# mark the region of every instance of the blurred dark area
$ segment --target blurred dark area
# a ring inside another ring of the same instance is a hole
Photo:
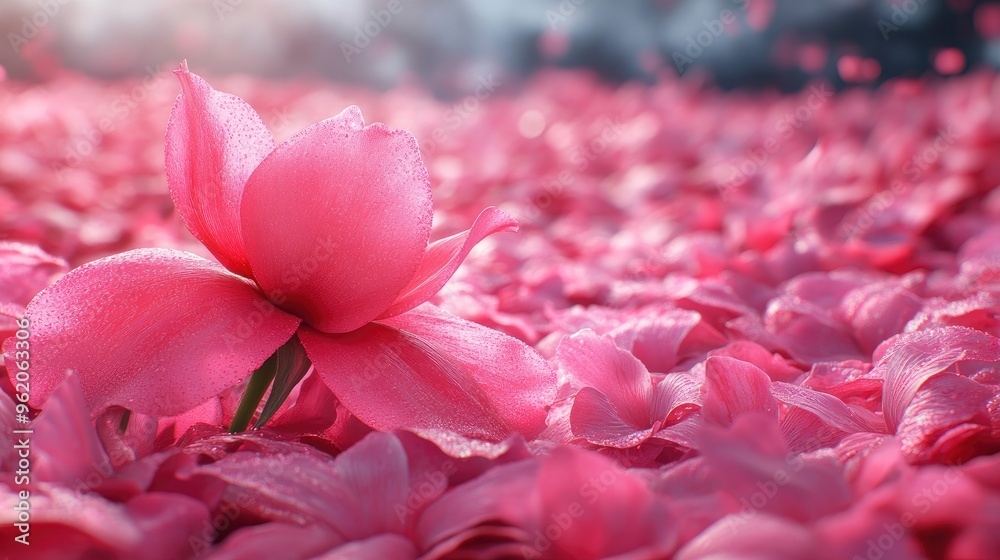
[[[820,77],[839,87],[855,84],[875,85],[896,76],[951,75],[1000,64],[1000,2],[965,0],[656,0],[621,2],[606,0],[506,0],[500,3],[471,0],[360,0],[351,2],[255,0],[154,0],[127,3],[110,0],[0,0],[0,28],[4,35],[0,64],[12,79],[39,80],[65,68],[108,79],[147,73],[153,68],[187,58],[193,66],[216,74],[243,73],[276,78],[320,78],[387,89],[403,83],[420,83],[443,97],[468,90],[485,76],[513,83],[546,67],[588,68],[609,82],[653,81],[675,77],[707,81],[723,88],[773,88],[793,91]]]

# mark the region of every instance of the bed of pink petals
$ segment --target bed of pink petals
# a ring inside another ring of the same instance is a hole
[[[318,84],[269,83],[234,77],[213,82],[253,104],[279,138],[357,103],[368,119],[411,131],[422,143],[435,194],[435,239],[465,229],[485,205],[497,205],[520,219],[522,231],[486,239],[434,302],[455,314],[518,337],[538,349],[559,373],[560,390],[540,436],[487,443],[440,431],[376,433],[352,417],[313,375],[266,428],[237,436],[226,433],[241,387],[223,395],[222,418],[198,410],[170,419],[133,415],[125,434],[118,433],[121,408],[91,418],[74,377],[58,388],[33,424],[32,558],[66,558],[90,550],[97,558],[745,558],[986,558],[1000,550],[1000,215],[1000,114],[1000,79],[982,73],[943,83],[893,81],[877,91],[850,91],[834,97],[706,92],[687,85],[609,88],[579,73],[542,74],[516,94],[502,93],[459,109],[410,87],[379,94]],[[188,235],[173,212],[163,176],[163,128],[178,88],[167,72],[147,80],[107,84],[67,75],[40,86],[0,81],[0,237],[0,271],[3,337],[34,294],[71,267],[121,250],[159,245],[208,254]],[[4,551],[13,537],[14,493],[1,486]],[[14,428],[12,388],[0,395],[2,439]],[[0,470],[8,483],[17,460],[11,443],[0,446]]]

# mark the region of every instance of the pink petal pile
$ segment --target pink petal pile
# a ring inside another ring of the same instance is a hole
[[[0,327],[7,371],[0,381],[0,549],[18,558],[400,558],[803,558],[991,558],[1000,553],[1000,158],[999,77],[984,72],[944,81],[896,80],[878,89],[834,93],[821,83],[795,95],[714,92],[688,83],[611,87],[577,72],[544,73],[513,90],[443,102],[409,86],[382,93],[316,83],[274,83],[248,78],[202,79],[182,68],[151,73],[145,80],[106,84],[67,74],[37,86],[0,80]],[[269,421],[250,431],[229,433],[252,371],[287,348],[303,373],[269,394],[284,394]],[[29,425],[30,471],[23,479],[18,433]],[[31,386],[19,387],[20,360],[30,359]],[[26,316],[29,346],[16,346]],[[30,546],[15,541],[30,524]]]

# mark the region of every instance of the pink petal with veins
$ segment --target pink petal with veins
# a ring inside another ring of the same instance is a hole
[[[629,352],[618,347],[610,335],[600,336],[590,329],[584,329],[577,333],[563,338],[556,352],[556,360],[559,365],[561,378],[575,388],[592,387],[613,397],[617,404],[624,409],[635,413],[637,417],[644,414],[648,404],[651,382],[651,377],[645,366]]]
[[[956,362],[967,360],[1000,363],[1000,339],[973,329],[958,327],[943,327],[936,329],[902,334],[889,339],[876,350],[874,357],[876,364],[873,373],[885,378],[883,389],[883,410],[887,426],[891,433],[895,433],[909,405],[920,388],[927,380],[956,366]]]
[[[906,408],[896,432],[900,439],[903,451],[912,462],[924,462],[933,458],[944,462],[955,463],[980,454],[970,445],[975,443],[975,437],[991,430],[991,421],[987,404],[998,394],[995,387],[984,385],[962,376],[945,373],[926,380]],[[939,450],[937,443],[948,443],[946,449]],[[993,437],[994,445],[981,450],[986,452],[992,447],[996,448],[997,439]],[[947,451],[943,456],[935,451]],[[958,438],[948,442],[950,436]]]
[[[171,560],[188,557],[191,553],[190,539],[197,539],[204,527],[210,526],[209,511],[203,503],[184,495],[154,492],[140,495],[123,504],[111,502],[99,496],[56,486],[31,489],[30,558],[142,558],[152,560]],[[13,532],[13,510],[17,497],[0,486],[0,521]],[[13,538],[9,532],[3,531],[3,538]]]
[[[428,304],[384,321],[369,324],[353,332],[339,335],[321,333],[307,327],[300,328],[299,336],[318,372],[340,401],[362,421],[380,430],[403,428],[451,430],[467,437],[499,441],[516,432],[532,438],[544,428],[546,408],[555,398],[555,376],[547,362],[532,349],[520,341],[497,331],[458,318]]]
[[[381,123],[365,126],[359,108],[350,106],[338,115],[307,128],[276,148],[255,170],[246,184],[241,205],[242,234],[253,275],[270,299],[321,332],[338,333],[353,331],[385,313],[415,275],[426,248],[432,220],[431,195],[426,171],[413,136],[403,131],[391,131]]]
[[[686,416],[691,412],[701,407],[702,401],[701,389],[702,381],[692,374],[681,372],[676,372],[667,375],[657,384],[653,387],[651,419],[671,424]]]
[[[455,487],[427,507],[420,517],[415,530],[416,540],[425,551],[441,543],[451,540],[461,541],[465,537],[474,535],[477,527],[510,527],[525,529],[534,525],[540,513],[541,504],[537,484],[540,460],[531,458],[509,464],[496,466],[477,478]]]
[[[786,404],[798,407],[813,413],[829,425],[850,433],[859,432],[883,432],[885,427],[878,417],[864,409],[850,407],[835,396],[796,385],[780,382],[772,383],[771,391],[776,398]]]
[[[426,301],[439,291],[452,276],[473,248],[485,238],[496,233],[517,231],[517,221],[507,213],[494,207],[489,207],[482,211],[470,229],[435,242],[429,245],[414,276],[394,302],[379,318],[385,318],[397,315],[409,310]]]
[[[703,408],[703,415],[706,420],[723,425],[730,425],[736,417],[746,413],[762,413],[778,418],[778,404],[771,392],[771,382],[766,373],[752,364],[734,358],[714,356],[705,361],[705,376]]]
[[[563,375],[569,379],[572,386],[592,389],[585,393],[579,404],[574,405],[574,416],[582,420],[583,409],[596,406],[616,417],[615,423],[628,425],[638,430],[651,427],[650,411],[651,403],[651,377],[645,366],[629,352],[618,347],[610,335],[599,336],[588,328],[564,339],[557,349],[556,357]]]
[[[257,113],[243,99],[214,90],[205,80],[189,71],[185,62],[175,72],[183,88],[174,105],[167,125],[165,151],[166,173],[172,199],[188,230],[212,252],[227,269],[246,277],[251,277],[251,269],[245,253],[239,215],[244,186],[253,171],[276,146],[273,138]]]
[[[95,261],[74,270],[33,299],[26,312],[31,324],[32,406],[42,405],[70,371],[75,372],[91,410],[98,411],[112,404],[155,416],[174,416],[195,408],[247,376],[292,335],[300,320],[274,308],[250,282],[231,273],[215,263],[184,252],[161,249],[139,249]],[[8,360],[14,358],[14,340],[9,338],[4,347]]]
[[[593,444],[610,447],[623,448],[634,447],[647,439],[653,432],[652,422],[648,421],[648,409],[645,420],[635,424],[626,419],[621,411],[615,406],[610,397],[591,387],[585,387],[578,392],[574,399],[570,419],[573,434],[584,439]]]
[[[650,371],[664,373],[672,371],[682,360],[696,356],[724,344],[728,339],[704,321],[698,312],[680,309],[667,309],[632,319],[609,332],[619,346],[629,351],[644,364]]]
[[[308,452],[274,454],[243,451],[231,454],[213,463],[198,468],[197,473],[218,478],[228,483],[233,494],[250,505],[243,509],[276,521],[301,523],[316,522],[325,524],[347,540],[361,539],[387,532],[402,532],[403,522],[396,510],[396,506],[405,502],[410,490],[410,481],[406,454],[398,439],[391,434],[375,433],[369,435],[332,460],[310,448]]]

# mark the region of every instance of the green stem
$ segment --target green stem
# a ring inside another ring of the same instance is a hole
[[[302,346],[297,337],[292,337],[289,341],[277,350],[275,354],[278,358],[277,370],[269,396],[253,428],[259,429],[276,413],[294,389],[310,370],[311,364]]]
[[[277,354],[273,354],[251,376],[245,391],[242,396],[230,427],[230,433],[238,433],[246,430],[263,397],[273,380],[277,370]]]

